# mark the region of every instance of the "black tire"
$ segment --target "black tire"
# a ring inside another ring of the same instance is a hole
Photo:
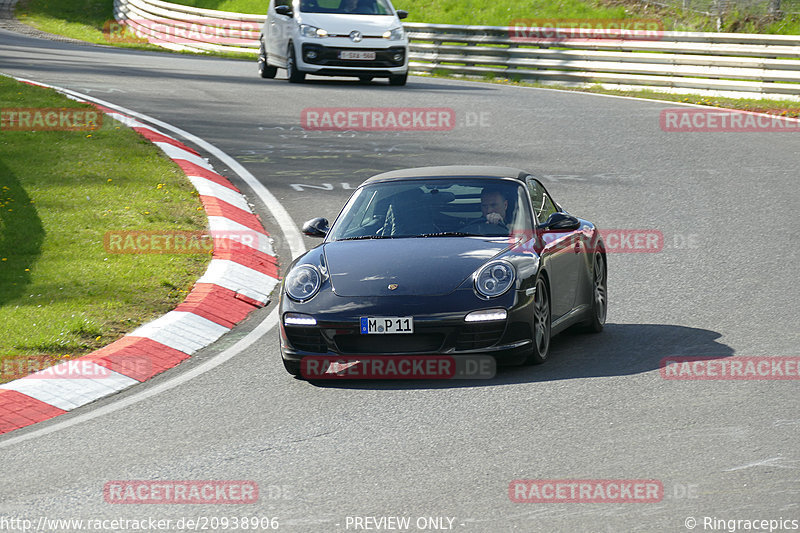
[[[263,42],[260,44],[260,48],[258,58],[258,69],[260,77],[266,79],[271,79],[276,77],[277,71],[277,67],[271,66],[267,63],[266,53]]]
[[[368,83],[372,81],[374,77],[372,76],[359,76],[359,78],[360,82],[364,83]]]
[[[551,328],[551,316],[549,290],[546,282],[543,277],[538,277],[536,284],[536,290],[534,298],[534,307],[532,324],[531,328],[532,332],[532,350],[524,362],[524,364],[529,365],[540,364],[545,362],[549,355]]]
[[[288,361],[282,358],[283,364],[287,372],[295,377],[300,378],[301,376],[301,370],[299,362],[292,361]]]
[[[296,60],[294,48],[293,44],[290,43],[288,48],[287,59],[287,74],[289,82],[294,83],[301,83],[305,81],[305,73],[298,70],[296,66]]]
[[[607,270],[605,261],[601,253],[596,253],[594,257],[592,273],[592,295],[591,318],[583,324],[588,332],[597,333],[602,331],[606,322],[608,301],[607,296]]]
[[[403,74],[401,75],[393,75],[389,77],[389,84],[392,86],[406,86],[408,74]]]

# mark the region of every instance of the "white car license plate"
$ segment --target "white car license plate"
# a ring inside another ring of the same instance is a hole
[[[361,334],[409,334],[413,333],[413,317],[361,317]]]
[[[340,51],[339,56],[340,59],[349,60],[376,60],[376,52],[358,51]]]

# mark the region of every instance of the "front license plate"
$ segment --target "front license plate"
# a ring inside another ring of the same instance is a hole
[[[340,59],[349,60],[376,60],[376,52],[348,51],[340,51],[339,56]]]
[[[409,334],[413,333],[413,317],[361,317],[361,334]]]

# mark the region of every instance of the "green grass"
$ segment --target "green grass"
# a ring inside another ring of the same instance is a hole
[[[717,31],[715,19],[679,9],[645,5],[635,0],[561,0],[557,2],[546,0],[498,0],[490,2],[486,0],[394,0],[395,8],[410,11],[409,22],[506,26],[519,19],[636,19],[659,20],[667,31]],[[16,9],[19,19],[42,30],[100,44],[110,44],[102,32],[105,25],[113,19],[113,0],[22,0]],[[776,21],[762,15],[740,11],[732,11],[726,15],[720,31],[787,34],[800,34],[800,15],[790,15]],[[267,0],[173,0],[173,3],[209,9],[256,14],[266,14]],[[121,46],[150,49],[158,49],[141,41],[137,43],[113,43]]]
[[[194,7],[224,11],[228,11],[241,13],[258,14],[266,14],[268,4],[268,0],[184,0],[177,2],[171,2]]]
[[[92,131],[0,131],[0,331],[0,361],[24,357],[44,357],[49,360],[82,355],[113,341],[142,323],[154,319],[176,306],[206,269],[209,255],[122,255],[106,253],[103,236],[109,231],[132,230],[203,230],[207,222],[195,191],[180,169],[149,142],[131,130],[107,118],[100,129]],[[49,90],[26,85],[0,76],[0,108],[86,107]]]
[[[646,89],[638,91],[606,89],[599,86],[594,86],[582,90],[587,92],[644,98],[725,108],[780,115],[785,117],[800,118],[800,102],[796,102],[784,100],[758,99],[740,99],[721,97],[714,97],[695,95],[687,95],[664,93]]]
[[[104,32],[113,21],[113,1],[105,0],[21,0],[18,4],[15,12],[17,17],[20,21],[46,32],[69,37],[97,44],[113,44],[117,46],[128,47],[140,49],[163,50],[142,40],[136,39],[117,39],[112,43]]]
[[[634,0],[562,0],[555,2],[547,0],[393,0],[394,8],[407,10],[410,14],[407,21],[446,24],[507,26],[519,19],[628,19],[635,18],[661,21],[666,31],[717,31],[715,19],[679,9],[648,6]],[[777,22],[753,13],[733,11],[726,15],[721,31],[788,34],[800,34],[800,16],[789,16]],[[174,3],[210,9],[263,15],[266,11],[266,0],[173,0]]]
[[[150,44],[144,39],[137,37],[130,30],[120,34],[113,16],[113,0],[21,0],[17,5],[15,13],[20,21],[42,31],[65,36],[91,43],[144,50],[164,52],[164,48]],[[212,55],[229,58],[253,60],[253,56],[244,53],[232,52],[198,52],[182,51],[178,53],[193,55]]]

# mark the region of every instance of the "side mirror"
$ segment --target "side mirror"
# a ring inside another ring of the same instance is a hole
[[[544,230],[565,231],[572,231],[577,230],[580,226],[580,221],[575,217],[563,212],[556,212],[551,214],[545,223],[540,225],[539,228]]]
[[[402,20],[407,18],[408,16],[408,12],[404,10],[398,10],[396,11],[398,18],[398,19]]]
[[[325,237],[329,230],[329,221],[325,218],[319,217],[308,221],[302,226],[302,233],[307,236],[312,237]]]
[[[290,7],[285,5],[275,6],[275,12],[280,15],[287,16],[291,17],[293,15],[292,11]]]

